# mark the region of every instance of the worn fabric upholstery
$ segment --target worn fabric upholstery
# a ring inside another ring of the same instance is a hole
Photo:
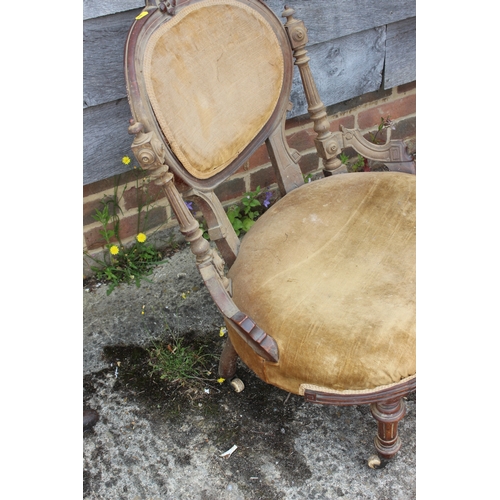
[[[416,372],[415,299],[415,176],[396,172],[371,172],[336,175],[307,184],[291,192],[262,216],[243,239],[238,258],[228,274],[233,281],[233,298],[238,307],[277,341],[280,359],[278,363],[267,362],[254,353],[227,323],[230,337],[241,359],[264,381],[296,394],[303,393],[304,384],[335,391],[372,391],[414,376]]]
[[[281,92],[284,74],[283,54],[274,31],[261,15],[249,6],[229,0],[209,0],[188,6],[154,32],[147,44],[144,57],[144,74],[147,92],[157,119],[174,153],[189,173],[200,179],[210,178],[228,166],[260,131],[271,117]]]

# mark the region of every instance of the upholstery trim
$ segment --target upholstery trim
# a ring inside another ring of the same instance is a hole
[[[345,395],[358,395],[369,394],[379,392],[386,389],[389,389],[408,382],[416,378],[416,374],[405,378],[398,382],[381,386],[376,387],[371,389],[353,390],[335,390],[327,387],[323,387],[315,385],[309,384],[301,384],[299,387],[299,395],[304,396],[306,390],[310,390],[318,392],[323,392],[332,394]]]

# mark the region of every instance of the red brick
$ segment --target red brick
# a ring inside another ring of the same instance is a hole
[[[248,166],[250,170],[263,165],[270,162],[269,153],[268,155],[267,146],[264,144],[259,147],[254,154],[250,157]]]
[[[249,169],[249,160],[248,160],[234,173],[237,174],[242,174],[246,173]]]
[[[102,237],[100,233],[101,227],[97,227],[89,230],[84,233],[84,237],[87,249],[92,250],[103,247],[107,243]],[[109,228],[113,227],[110,224]]]
[[[290,147],[300,152],[307,150],[314,146],[314,139],[317,135],[313,129],[311,122],[311,127],[309,128],[294,132],[287,136],[287,141]]]
[[[93,217],[95,214],[96,209],[102,211],[104,207],[102,200],[95,200],[95,201],[84,203],[83,210],[83,226],[86,226],[97,221]],[[112,204],[111,200],[108,203],[110,213],[112,210]]]
[[[405,140],[416,137],[416,117],[410,117],[410,118],[403,120],[398,121],[396,125],[396,129],[392,131],[391,139],[400,139]]]
[[[415,81],[401,85],[397,87],[397,93],[399,94],[411,91],[415,89],[416,89],[416,81]]]
[[[312,121],[309,116],[309,114],[304,114],[299,116],[288,119],[285,123],[285,130],[292,129],[290,128],[300,127],[312,122]]]
[[[162,187],[151,182],[141,187],[141,183],[139,183],[139,190],[135,185],[124,192],[123,197],[125,209],[128,210],[138,207],[139,203],[146,204],[152,204],[165,197]]]
[[[226,181],[220,185],[214,190],[216,195],[218,196],[221,202],[228,201],[241,196],[245,191],[245,183],[243,178],[237,178],[235,179],[231,179]]]
[[[395,101],[384,103],[374,108],[360,112],[358,116],[358,127],[361,129],[365,129],[375,127],[380,123],[380,118],[389,116],[393,120],[413,114],[416,112],[416,95],[411,95]]]
[[[307,175],[309,173],[317,170],[321,165],[318,156],[315,152],[302,156],[299,162],[300,167],[303,175]]]
[[[347,128],[351,129],[355,127],[355,119],[354,115],[347,115],[342,117],[335,119],[330,122],[330,130],[333,132],[337,132],[341,130],[340,126],[342,125],[343,126]]]
[[[141,213],[141,220],[140,231],[146,232],[167,222],[166,215],[166,211],[165,207],[157,207],[149,211],[147,218],[147,222],[144,222],[146,217],[145,212]],[[119,234],[121,240],[137,235],[138,225],[138,214],[133,214],[133,215],[120,219],[119,226]],[[85,240],[88,250],[92,250],[103,247],[106,243],[106,242],[100,233],[101,227],[96,227],[85,232],[84,235]],[[117,242],[117,238],[112,238],[110,242]],[[107,229],[112,229],[113,225],[109,224]]]
[[[135,180],[136,176],[135,172],[131,171],[105,179],[89,184],[83,186],[83,197],[87,197],[113,188],[116,186],[121,186],[126,184],[131,181]]]
[[[262,191],[267,187],[268,187],[277,182],[275,173],[273,167],[269,166],[270,167],[263,168],[255,172],[252,172],[250,178],[250,190],[254,191],[259,185]]]

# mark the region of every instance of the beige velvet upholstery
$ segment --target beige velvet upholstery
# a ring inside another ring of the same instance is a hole
[[[228,274],[233,282],[233,299],[238,307],[277,341],[280,357],[278,363],[263,361],[227,324],[231,340],[240,357],[261,379],[292,393],[303,393],[303,383],[334,391],[371,391],[413,377],[416,372],[415,311],[415,176],[396,172],[371,172],[336,175],[304,185],[288,194],[261,217],[244,238],[236,261]]]
[[[256,10],[231,0],[211,0],[193,4],[181,10],[175,17],[155,31],[148,42],[144,57],[144,75],[148,94],[157,119],[174,153],[189,173],[199,179],[206,179],[218,173],[231,163],[261,130],[271,116],[278,101],[283,84],[284,66],[282,50],[273,29]]]

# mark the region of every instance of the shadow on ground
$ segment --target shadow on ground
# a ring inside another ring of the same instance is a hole
[[[225,340],[219,336],[222,318],[203,285],[188,248],[184,248],[170,257],[165,264],[155,269],[151,282],[140,286],[120,286],[107,297],[105,285],[84,288],[84,350],[83,407],[98,410],[100,417],[96,425],[84,434],[83,498],[92,500],[135,499],[198,499],[202,500],[247,499],[416,499],[415,464],[416,397],[408,397],[406,416],[400,424],[401,450],[395,458],[376,470],[367,467],[367,459],[374,451],[373,440],[377,427],[368,406],[332,407],[308,404],[300,397],[264,384],[243,365],[239,366],[238,375],[247,386],[242,393],[234,393],[228,385],[217,383],[217,360]],[[194,384],[170,383],[151,373],[148,351],[153,342],[166,342],[180,335],[186,345],[203,348],[209,359],[203,378]],[[235,445],[237,449],[227,458],[219,456]]]

